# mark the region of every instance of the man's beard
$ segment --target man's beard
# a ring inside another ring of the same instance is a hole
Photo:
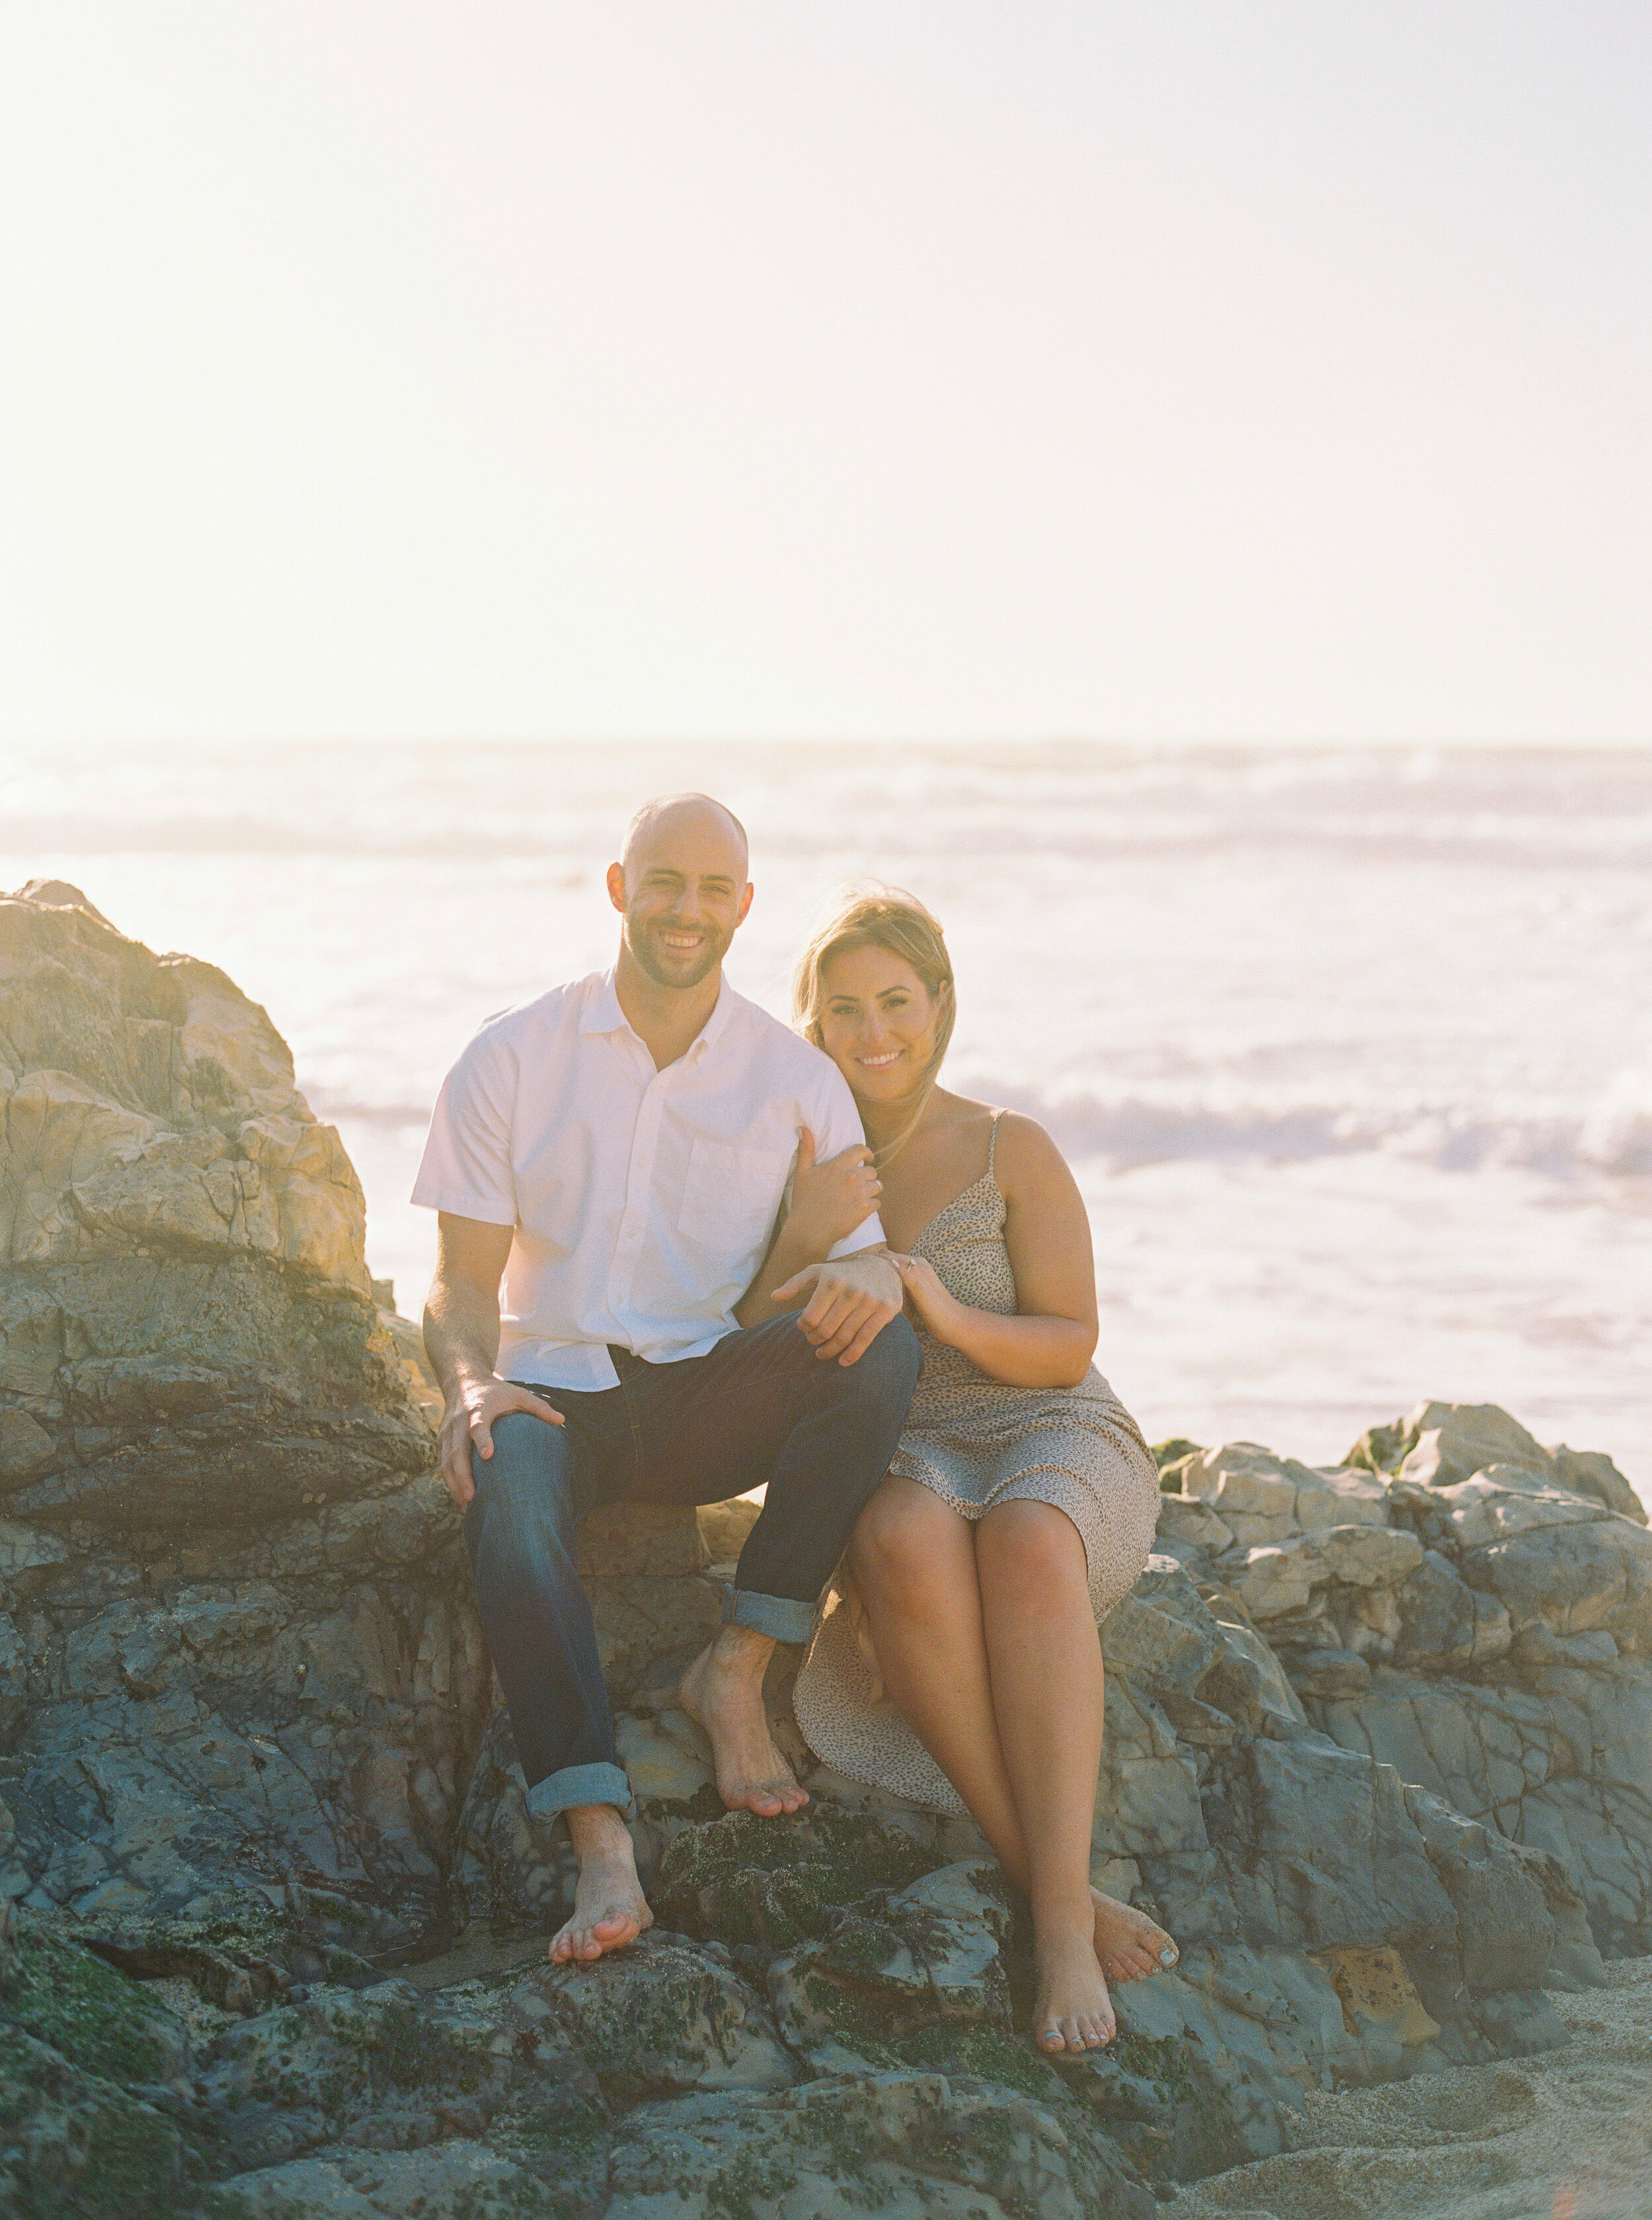
[[[668,988],[686,989],[701,984],[718,965],[732,941],[732,932],[722,933],[705,927],[705,938],[697,958],[688,967],[674,962],[655,945],[654,934],[673,929],[665,926],[635,928],[627,918],[625,935],[633,956],[645,974],[657,983]]]

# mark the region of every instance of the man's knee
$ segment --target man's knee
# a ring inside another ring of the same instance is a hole
[[[490,1548],[539,1553],[547,1547],[572,1550],[574,1525],[568,1445],[560,1430],[526,1412],[508,1412],[494,1421],[491,1456],[484,1458],[472,1448],[472,1469],[476,1492],[465,1521],[475,1549],[485,1527]]]
[[[896,1405],[901,1416],[915,1388],[922,1364],[921,1349],[911,1322],[901,1313],[892,1319],[880,1331],[852,1366],[834,1368],[846,1392],[857,1400]]]

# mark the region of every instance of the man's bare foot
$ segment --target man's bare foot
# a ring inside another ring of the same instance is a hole
[[[1169,1935],[1136,1908],[1093,1888],[1090,1892],[1094,1906],[1094,1949],[1108,1981],[1125,1982],[1147,1978],[1175,1966],[1180,1955]]]
[[[689,1668],[680,1684],[679,1699],[686,1714],[705,1731],[712,1743],[718,1790],[730,1810],[745,1809],[762,1816],[789,1816],[810,1800],[772,1740],[763,1696],[764,1673],[774,1641],[739,1625],[726,1625]]]
[[[551,1941],[548,1955],[553,1962],[589,1962],[627,1945],[654,1924],[636,1872],[632,1837],[622,1817],[614,1805],[580,1807],[565,1814],[580,1867],[572,1915]]]
[[[1091,1940],[1081,1919],[1042,1926],[1035,1933],[1036,1987],[1032,2033],[1038,2048],[1051,2055],[1081,2053],[1108,2043],[1116,2031],[1116,2021],[1106,1982]]]

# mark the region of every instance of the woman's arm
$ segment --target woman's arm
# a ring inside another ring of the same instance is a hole
[[[1099,1326],[1089,1220],[1075,1182],[1054,1143],[1034,1121],[1012,1113],[1000,1120],[995,1163],[997,1179],[1007,1205],[1005,1237],[1018,1288],[1019,1313],[1007,1317],[960,1303],[948,1293],[930,1265],[920,1258],[898,1259],[906,1292],[932,1338],[957,1348],[991,1377],[1017,1387],[1071,1387],[1083,1380],[1094,1349]]]
[[[824,1263],[832,1248],[877,1212],[880,1188],[869,1146],[856,1144],[820,1164],[815,1163],[814,1135],[806,1128],[801,1133],[790,1206],[779,1225],[757,1275],[733,1309],[741,1327],[766,1323],[777,1314],[772,1294],[810,1266]]]

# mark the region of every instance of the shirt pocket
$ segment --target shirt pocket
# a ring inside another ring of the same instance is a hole
[[[684,1238],[733,1263],[751,1257],[765,1245],[775,1220],[792,1158],[776,1151],[696,1139],[693,1142],[677,1220],[678,1229]]]

